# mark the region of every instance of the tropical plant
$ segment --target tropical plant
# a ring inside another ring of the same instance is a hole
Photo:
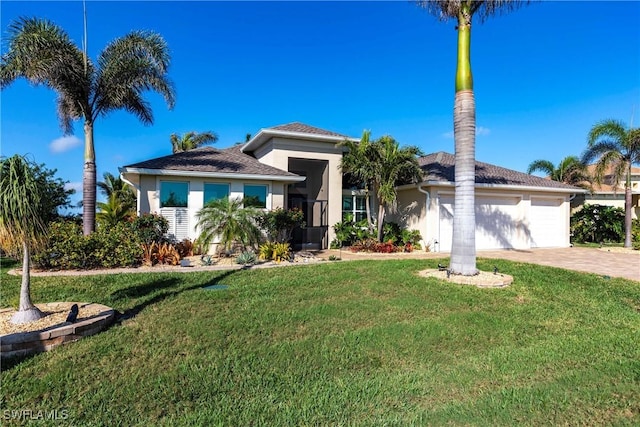
[[[72,207],[70,196],[75,193],[75,189],[66,188],[67,180],[66,182],[59,178],[55,178],[56,169],[51,170],[46,168],[44,164],[34,164],[31,165],[36,180],[42,190],[42,219],[47,224],[55,220],[60,217],[59,209],[62,208]]]
[[[369,195],[372,188],[372,177],[374,169],[372,152],[373,148],[370,139],[370,131],[365,129],[359,142],[354,141],[350,139],[346,139],[338,145],[346,147],[346,152],[344,153],[340,163],[340,167],[343,173],[350,175],[356,182],[356,184],[362,186],[365,192],[365,205],[368,227],[373,229],[373,224],[370,205],[370,199]]]
[[[136,206],[136,194],[132,187],[124,182],[119,176],[115,176],[108,172],[104,172],[103,177],[104,181],[97,182],[98,189],[99,188],[104,196],[108,199],[113,195],[119,199],[122,208],[131,212],[131,214],[135,214]]]
[[[237,256],[235,261],[237,264],[246,265],[252,265],[256,263],[257,259],[257,257],[255,253],[251,251],[244,251],[238,257]]]
[[[195,149],[207,144],[215,143],[218,139],[218,137],[213,131],[207,131],[199,133],[197,132],[191,131],[181,135],[175,133],[170,135],[170,139],[172,146],[172,150],[174,154]]]
[[[587,242],[602,243],[620,242],[624,236],[624,228],[625,214],[622,208],[610,206],[585,204],[582,208],[571,216],[571,233],[573,241],[581,243]]]
[[[457,49],[457,66],[455,80],[454,118],[455,162],[455,185],[453,231],[450,270],[453,274],[470,275],[477,275],[475,236],[475,151],[476,111],[470,55],[470,43],[472,19],[475,15],[482,21],[498,13],[516,8],[524,2],[515,0],[417,0],[418,5],[426,9],[442,21],[455,20],[458,38]]]
[[[220,244],[226,252],[231,250],[233,243],[238,242],[244,247],[255,245],[260,242],[262,235],[256,223],[259,210],[252,207],[243,206],[243,199],[235,199],[224,198],[214,200],[207,203],[196,215],[197,221],[196,225],[201,232],[198,238],[199,242],[206,248],[218,239]]]
[[[382,243],[384,218],[386,211],[391,207],[395,207],[397,196],[396,185],[414,182],[419,182],[422,178],[422,172],[417,160],[420,150],[412,145],[400,148],[398,143],[391,136],[384,136],[374,142],[373,161],[375,172],[372,177],[374,194],[376,195],[378,207],[377,226],[377,238]]]
[[[266,211],[258,215],[257,222],[260,228],[264,231],[268,241],[281,243],[285,243],[291,240],[293,232],[297,227],[305,227],[304,214],[301,210],[296,208],[290,209],[277,208],[270,211]]]
[[[640,128],[631,128],[619,121],[608,119],[593,126],[588,135],[588,146],[582,157],[583,163],[590,164],[595,160],[594,181],[598,184],[602,184],[606,176],[610,177],[609,184],[616,188],[624,181],[625,201],[625,231],[624,248],[632,248],[632,211],[631,170],[632,164],[640,164]]]
[[[109,228],[119,223],[130,220],[134,215],[132,211],[127,207],[123,203],[116,193],[112,193],[106,202],[98,202],[97,205],[99,211],[96,215],[96,220],[100,226]]]
[[[541,159],[533,161],[528,167],[527,172],[529,174],[536,172],[542,172],[552,180],[579,187],[590,189],[590,183],[592,179],[588,172],[587,167],[577,156],[568,156],[561,160],[557,167],[550,161]]]
[[[24,323],[34,321],[45,316],[32,302],[30,295],[30,279],[31,251],[43,245],[46,228],[42,216],[45,210],[43,203],[44,189],[37,179],[35,169],[36,165],[24,157],[17,155],[8,158],[4,157],[0,159],[0,247],[8,254],[16,256],[22,255],[23,259],[22,268],[22,278],[18,311],[11,318],[11,323]]]
[[[85,140],[83,186],[83,231],[86,236],[95,230],[96,200],[96,158],[94,144],[94,124],[97,119],[117,110],[124,110],[133,114],[145,125],[153,124],[152,106],[142,97],[145,92],[152,90],[163,96],[170,108],[174,106],[175,93],[167,74],[170,61],[168,46],[161,36],[153,32],[135,31],[113,41],[101,52],[95,65],[72,41],[63,29],[46,19],[30,18],[21,18],[9,25],[7,41],[8,48],[2,56],[0,62],[0,89],[4,89],[17,79],[23,77],[33,84],[46,86],[53,89],[58,95],[58,114],[64,134],[71,134],[73,120],[83,119]]]

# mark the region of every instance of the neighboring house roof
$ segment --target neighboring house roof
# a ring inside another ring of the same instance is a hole
[[[514,187],[543,188],[565,192],[585,192],[586,190],[559,182],[482,162],[476,161],[475,169],[476,173],[475,181],[476,185],[496,187]],[[424,180],[433,184],[453,184],[455,180],[455,155],[444,152],[437,152],[418,159],[419,164],[424,173]]]
[[[328,142],[336,144],[347,139],[357,141],[359,140],[344,135],[298,122],[289,123],[261,129],[255,136],[242,147],[242,152],[252,152],[273,137],[278,137],[307,140],[312,140],[324,142]]]
[[[193,175],[215,177],[225,177],[276,180],[294,182],[303,181],[304,177],[262,163],[253,157],[241,152],[238,146],[225,149],[217,149],[210,147],[204,147],[161,157],[121,167],[121,172],[128,173],[135,173],[151,175]]]
[[[625,179],[623,178],[619,186],[617,187],[613,185],[614,180],[613,177],[612,169],[609,169],[604,175],[602,184],[596,184],[594,181],[593,190],[594,195],[599,193],[604,194],[624,194],[624,189]],[[640,182],[640,168],[631,166],[632,181]],[[594,165],[588,165],[587,167],[588,173],[592,176],[594,175],[596,166]],[[633,189],[632,193],[639,193],[640,189]]]

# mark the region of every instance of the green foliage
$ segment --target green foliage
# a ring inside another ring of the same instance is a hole
[[[262,260],[272,260],[276,262],[286,261],[291,259],[291,249],[289,243],[282,243],[268,242],[261,245],[259,249],[259,258]]]
[[[135,218],[132,223],[132,227],[136,235],[142,243],[149,245],[154,242],[159,243],[167,242],[169,240],[166,236],[169,228],[169,224],[167,219],[159,215],[153,214],[144,214]]]
[[[252,265],[256,263],[257,259],[257,257],[255,253],[250,251],[244,251],[237,257],[236,257],[235,261],[237,264],[246,265]]]
[[[42,192],[42,219],[46,224],[60,217],[58,209],[71,207],[70,196],[75,193],[75,189],[66,189],[65,186],[69,181],[64,181],[60,178],[56,178],[57,169],[47,169],[44,164],[33,164],[32,165],[34,176]]]
[[[637,218],[633,220],[632,225],[632,245],[633,249],[638,250],[640,250],[640,219]]]
[[[82,229],[77,223],[70,221],[56,221],[50,225],[47,247],[33,255],[33,263],[40,268],[56,270],[108,268],[137,266],[141,263],[143,253],[141,241],[134,231],[131,223],[120,223],[108,228],[100,228],[94,233],[88,236],[83,236]]]
[[[623,209],[609,206],[585,204],[582,209],[574,213],[571,218],[571,231],[574,241],[579,243],[590,242],[598,243],[609,242],[621,242],[624,238],[624,228],[625,214]]]
[[[120,198],[118,198],[117,194],[113,193],[108,198],[107,202],[98,202],[97,206],[99,210],[96,215],[96,220],[99,226],[105,228],[110,228],[121,222],[129,221],[133,217],[133,212],[130,208],[126,206]]]
[[[270,211],[260,213],[257,218],[257,222],[259,226],[264,232],[268,241],[272,242],[285,243],[290,241],[293,233],[294,229],[305,226],[304,217],[302,210],[296,208],[290,209],[277,208]]]
[[[258,216],[259,210],[253,207],[243,206],[243,201],[239,199],[233,199],[226,198],[211,201],[204,206],[196,215],[197,221],[197,227],[202,231],[198,238],[199,242],[206,248],[217,240],[223,247],[225,251],[229,251],[234,243],[240,243],[243,247],[255,245],[261,240],[261,233],[256,223],[256,219]]]
[[[355,222],[352,214],[347,214],[343,221],[337,223],[333,226],[336,237],[331,246],[335,249],[346,246],[350,246],[357,242],[375,237],[375,233],[368,228],[368,221],[365,219]]]
[[[124,182],[119,176],[115,176],[108,172],[104,172],[103,177],[104,181],[98,182],[97,186],[106,198],[108,204],[117,204],[120,210],[126,212],[125,216],[131,217],[135,216],[136,206],[136,194],[132,187]],[[117,202],[112,202],[111,198],[116,198]]]

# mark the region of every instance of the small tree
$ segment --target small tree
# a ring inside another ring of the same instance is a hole
[[[19,308],[11,319],[11,323],[24,323],[34,321],[45,316],[32,302],[30,296],[30,252],[41,245],[46,233],[43,217],[45,213],[44,196],[45,189],[40,185],[36,176],[36,170],[37,166],[22,156],[15,156],[0,159],[0,246],[9,254],[17,257],[21,254],[23,259],[22,274]]]
[[[264,231],[269,242],[286,243],[291,240],[294,229],[305,226],[304,215],[300,209],[292,209],[286,210],[281,208],[277,208],[270,211],[264,212],[258,216],[257,220],[259,225]]]
[[[249,206],[243,206],[243,200],[239,199],[234,199],[224,198],[208,202],[196,215],[197,221],[197,227],[202,231],[198,241],[206,248],[218,238],[225,251],[230,251],[234,242],[240,242],[244,247],[259,243],[261,237],[261,233],[256,223],[256,219],[260,210]]]

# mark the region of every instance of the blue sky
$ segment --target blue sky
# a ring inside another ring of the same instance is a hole
[[[170,74],[177,92],[177,106],[170,112],[158,94],[148,94],[155,116],[154,126],[143,126],[135,117],[120,111],[98,120],[94,130],[99,180],[104,172],[116,173],[118,167],[171,153],[169,134],[210,130],[220,135],[216,147],[228,147],[263,128],[296,121],[358,138],[366,128],[376,137],[389,133],[402,144],[419,146],[425,153],[444,151],[453,153],[452,118],[456,48],[455,22],[443,23],[407,1],[345,2],[147,2],[87,1],[89,58],[95,59],[108,42],[133,30],[153,30],[163,35],[173,53]],[[599,120],[615,118],[638,127],[640,109],[640,2],[542,1],[474,25],[472,36],[472,60],[477,108],[477,159],[523,172],[534,159],[548,159],[557,164],[563,157],[583,153],[588,129]],[[53,91],[18,80],[1,92],[1,155],[30,154],[34,160],[58,171],[58,176],[80,189],[83,161],[82,122],[76,122],[73,136],[63,138],[57,119]],[[73,40],[82,45],[82,1],[49,2],[2,1],[0,5],[3,52],[9,23],[21,16],[47,18],[64,28]],[[82,198],[79,190],[73,202]]]

